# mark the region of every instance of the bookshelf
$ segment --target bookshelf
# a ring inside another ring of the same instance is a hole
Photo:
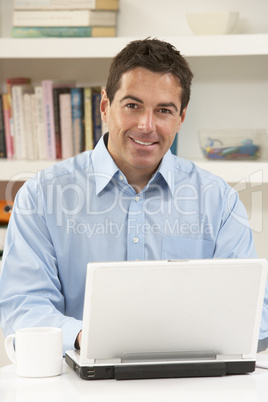
[[[137,37],[118,37],[114,38],[91,38],[69,39],[65,38],[57,39],[22,39],[0,38],[0,82],[4,82],[5,78],[12,75],[30,75],[35,83],[48,75],[55,79],[72,79],[78,77],[78,81],[82,82],[86,81],[93,85],[104,84],[111,59],[123,46]],[[191,36],[167,37],[162,38],[172,43],[189,59],[190,63],[198,68],[198,64],[204,65],[209,60],[221,59],[229,61],[233,59],[242,61],[257,58],[267,66],[268,60],[268,34],[253,34],[251,35],[237,35],[202,37]],[[235,162],[208,162],[197,153],[192,158],[198,165],[223,177],[229,182],[238,182],[241,178],[241,173],[248,178],[256,170],[263,170],[263,181],[268,184],[268,160],[264,159],[260,162]],[[0,160],[0,180],[10,180],[16,172],[26,171],[33,173],[50,165],[55,161],[34,161]],[[68,65],[62,74],[62,65]],[[93,70],[97,72],[92,75],[87,72]]]
[[[262,206],[258,208],[258,213],[262,215],[263,228],[255,232],[259,255],[268,257],[266,243],[268,232],[268,159],[265,154],[261,160],[246,162],[225,162],[206,161],[202,156],[198,141],[198,129],[201,128],[268,129],[267,111],[268,107],[268,25],[267,21],[268,3],[264,0],[258,0],[251,4],[245,4],[244,0],[226,0],[221,6],[210,0],[206,0],[202,3],[203,11],[208,11],[212,8],[239,9],[241,16],[241,23],[234,35],[218,36],[193,36],[185,20],[185,12],[198,8],[198,0],[188,0],[187,7],[176,0],[168,0],[165,6],[153,0],[136,0],[134,5],[133,0],[121,0],[118,21],[118,38],[11,39],[10,34],[12,2],[0,0],[0,26],[1,30],[0,45],[0,90],[5,78],[12,76],[31,76],[33,83],[46,79],[77,80],[77,84],[104,85],[110,63],[115,54],[130,41],[140,37],[153,36],[169,41],[187,57],[195,75],[193,84],[192,97],[188,110],[186,120],[179,135],[178,154],[197,163],[197,165],[222,177],[231,184],[246,181],[247,189],[240,194],[250,216],[252,201],[252,189],[262,189]],[[28,177],[56,161],[38,161],[0,160],[0,181],[18,180],[24,173]],[[137,18],[139,18],[139,28],[137,31]],[[178,8],[178,14],[172,11]],[[167,18],[161,18],[167,13]]]

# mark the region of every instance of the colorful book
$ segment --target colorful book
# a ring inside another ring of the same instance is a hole
[[[65,159],[74,156],[73,142],[72,123],[72,116],[71,95],[69,92],[64,94],[60,94],[59,97],[60,119],[61,134],[62,144],[62,159]]]
[[[85,145],[84,122],[84,95],[83,88],[71,88],[71,94],[72,116],[73,137],[74,153],[75,154],[85,151]]]
[[[119,0],[63,0],[14,0],[14,9],[19,10],[47,10],[52,9],[50,10],[71,9],[90,9],[95,10],[93,9],[104,10],[119,10]]]
[[[101,137],[102,135],[102,123],[100,110],[101,92],[101,88],[97,87],[93,87],[95,88],[92,88],[92,116],[93,126],[94,146],[95,146]]]
[[[43,109],[44,123],[46,139],[47,159],[56,159],[56,147],[55,126],[54,111],[53,92],[53,88],[67,87],[73,87],[75,83],[71,81],[69,82],[55,82],[51,80],[44,80],[40,83],[42,84],[43,98]]]
[[[15,11],[13,13],[13,26],[35,27],[39,26],[48,27],[52,26],[57,27],[65,26],[66,27],[93,26],[116,26],[117,15],[116,11],[83,10],[58,10],[48,11],[44,10],[40,11]]]
[[[70,87],[65,87],[61,88],[53,88],[53,95],[54,115],[55,134],[56,154],[56,158],[61,160],[62,156],[62,143],[61,138],[60,115],[59,98],[60,94],[69,93],[70,93]]]
[[[24,116],[26,136],[26,155],[27,159],[34,160],[38,160],[38,151],[37,136],[36,111],[35,94],[25,93],[23,96]]]
[[[0,158],[6,158],[7,154],[6,153],[6,144],[5,133],[4,114],[2,98],[2,96],[0,93]]]
[[[30,38],[53,37],[106,37],[116,37],[116,27],[94,27],[89,26],[87,27],[13,27],[11,32],[13,38]]]
[[[40,83],[42,84],[43,102],[43,109],[44,123],[46,139],[46,157],[51,160],[56,159],[56,150],[55,133],[54,116],[53,93],[53,80],[44,80]]]
[[[37,85],[39,86],[35,86],[34,90],[35,94],[35,104],[36,102],[35,108],[36,112],[37,138],[37,143],[39,159],[43,160],[47,158],[46,145],[46,133],[44,124],[43,103],[43,93],[42,86]]]
[[[11,99],[9,95],[7,94],[2,94],[3,109],[4,115],[5,132],[6,146],[7,159],[12,159],[14,155],[14,151],[13,136],[11,132],[11,123],[10,125],[11,119],[11,105],[10,101]]]
[[[94,138],[93,134],[92,117],[92,91],[91,87],[85,87],[84,90],[84,112],[85,140],[85,150],[92,150],[94,147]]]
[[[11,92],[12,86],[17,85],[30,85],[32,80],[28,77],[9,77],[11,78],[7,78],[5,82],[6,86],[7,96],[6,107],[8,110],[5,115],[9,115],[9,120],[5,121],[6,133],[7,137],[8,135],[8,139],[6,139],[6,143],[8,156],[7,156],[9,159],[14,157],[15,155],[14,133],[15,133],[14,122],[12,114],[12,101]]]
[[[15,157],[18,159],[24,159],[27,157],[26,150],[26,136],[24,112],[23,97],[24,94],[33,92],[33,88],[29,85],[16,85],[12,86],[11,90],[12,108],[12,113],[14,124],[14,139]]]

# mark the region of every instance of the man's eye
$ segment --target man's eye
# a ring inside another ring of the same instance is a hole
[[[130,109],[134,109],[137,108],[137,105],[133,103],[130,103],[125,106]]]
[[[161,108],[159,111],[164,114],[169,114],[172,112],[170,110],[165,108]]]

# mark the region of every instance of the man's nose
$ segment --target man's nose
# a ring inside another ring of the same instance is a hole
[[[146,132],[150,132],[154,130],[155,122],[154,118],[154,114],[152,110],[146,110],[140,117],[139,123],[138,125],[138,129],[143,131]]]

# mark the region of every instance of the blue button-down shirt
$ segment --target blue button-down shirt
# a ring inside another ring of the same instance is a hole
[[[196,167],[193,163],[174,156],[170,151],[165,155],[157,171],[143,190],[138,193],[129,185],[125,176],[118,168],[106,149],[105,142],[102,138],[94,150],[85,152],[42,171],[26,182],[17,194],[7,233],[3,259],[3,269],[0,285],[0,324],[6,335],[20,327],[35,326],[55,326],[63,328],[64,340],[64,350],[73,348],[74,341],[82,325],[84,289],[87,263],[92,261],[148,260],[202,258],[234,258],[257,257],[245,210],[235,191],[221,179]],[[268,338],[267,322],[268,310],[264,308],[261,338]]]

